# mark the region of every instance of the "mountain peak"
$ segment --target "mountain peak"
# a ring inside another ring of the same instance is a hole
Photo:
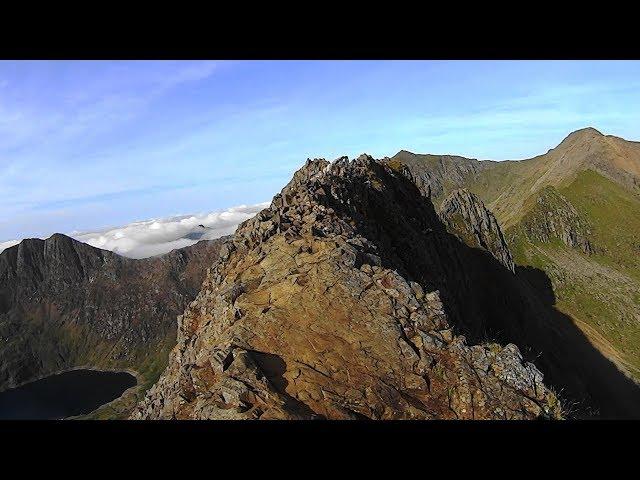
[[[404,149],[401,149],[400,151],[395,154],[392,158],[394,158],[398,156],[407,155],[408,155],[412,156],[416,154],[412,152]]]
[[[69,236],[61,233],[54,233],[44,241],[48,243],[55,242],[67,242],[72,243],[76,242],[81,243]]]
[[[557,147],[548,153],[554,160],[555,175],[562,172],[570,174],[580,170],[590,168],[613,180],[634,190],[638,189],[638,177],[640,177],[640,150],[634,143],[621,138],[603,134],[594,128],[590,127],[576,131],[567,136]]]
[[[596,129],[592,127],[587,127],[572,132],[563,139],[559,146],[565,144],[572,144],[576,142],[587,142],[595,140],[595,139],[604,138],[604,136],[601,132]]]
[[[579,135],[577,134],[584,135],[591,135],[595,134],[596,135],[603,136],[603,135],[600,131],[593,127],[584,127],[586,128],[579,129],[571,133],[570,135]]]

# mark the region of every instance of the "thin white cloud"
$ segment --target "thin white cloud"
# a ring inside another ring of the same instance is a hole
[[[5,249],[17,244],[21,241],[19,240],[8,240],[10,241],[0,242],[0,252],[1,252]]]
[[[38,144],[49,149],[53,147],[81,141],[86,137],[110,130],[140,115],[147,106],[173,89],[204,80],[213,75],[220,66],[220,62],[210,61],[83,62],[85,61],[67,63],[72,67],[64,76],[64,70],[53,72],[63,78],[56,87],[55,101],[45,102],[41,99],[26,101],[22,97],[30,98],[30,92],[26,87],[21,89],[19,84],[0,99],[0,149],[6,150]],[[43,74],[37,87],[44,90],[49,77]],[[9,84],[8,79],[0,79],[0,89]],[[93,70],[92,75],[83,76],[84,68]],[[35,72],[40,62],[29,62]],[[63,70],[64,62],[59,68]]]
[[[174,216],[165,218],[136,222],[124,226],[97,231],[87,232],[73,232],[69,234],[73,238],[98,248],[109,250],[124,256],[132,258],[144,258],[166,253],[174,249],[189,246],[201,240],[209,240],[232,234],[235,230],[238,224],[252,217],[258,212],[269,205],[269,202],[248,206],[242,205],[225,210],[202,214]],[[0,251],[18,243],[17,239],[0,243]]]

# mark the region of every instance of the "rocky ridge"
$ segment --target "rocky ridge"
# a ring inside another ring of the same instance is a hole
[[[460,242],[448,234],[431,204],[403,175],[366,155],[352,161],[342,158],[330,163],[324,160],[309,160],[267,208],[240,226],[233,237],[220,248],[220,260],[208,272],[198,296],[178,319],[177,344],[170,356],[169,366],[135,411],[131,418],[229,419],[322,418],[352,419],[449,418],[471,419],[561,417],[559,401],[543,383],[542,373],[531,363],[524,361],[516,345],[501,346],[495,343],[468,345],[435,286],[447,284],[442,269],[461,260],[454,259]]]
[[[491,168],[496,162],[488,161],[481,161],[453,155],[423,155],[402,150],[392,157],[384,160],[387,165],[396,170],[401,172],[415,184],[424,195],[431,198],[435,206],[451,191],[462,187],[477,177],[484,171]]]

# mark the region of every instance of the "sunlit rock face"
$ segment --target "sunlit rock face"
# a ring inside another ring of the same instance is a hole
[[[542,373],[532,364],[524,361],[517,346],[492,343],[468,345],[443,302],[441,287],[447,282],[447,272],[458,267],[461,241],[447,232],[430,202],[407,178],[366,155],[352,161],[342,158],[332,163],[311,159],[262,213],[240,225],[234,236],[220,248],[220,261],[209,271],[200,292],[178,320],[178,339],[165,372],[133,413],[132,418],[227,419],[290,419],[313,418],[350,419],[465,419],[561,417],[560,405],[555,395],[544,386]],[[479,253],[509,275],[513,275],[486,252]],[[460,307],[454,317],[465,313]]]

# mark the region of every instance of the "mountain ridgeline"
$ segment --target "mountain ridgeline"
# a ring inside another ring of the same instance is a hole
[[[458,189],[464,189],[474,194],[495,214],[516,264],[524,268],[542,270],[549,279],[555,307],[568,316],[600,351],[630,377],[640,381],[640,237],[640,143],[602,134],[591,127],[570,133],[556,148],[529,160],[495,162],[434,155],[418,155],[403,151],[384,162],[390,167],[403,172],[440,208],[446,196]]]
[[[640,145],[587,128],[570,134],[558,147],[530,160],[498,162],[406,152],[379,161],[365,154],[356,159],[308,160],[265,210],[240,225],[234,235],[143,260],[126,259],[58,234],[46,240],[27,240],[0,253],[0,390],[56,371],[81,366],[132,370],[144,379],[134,398],[96,416],[141,419],[487,419],[640,418],[640,225]]]
[[[168,353],[175,341],[175,318],[196,295],[208,266],[216,260],[220,241],[205,241],[156,257],[140,260],[125,258],[109,251],[98,249],[61,234],[56,234],[45,240],[28,239],[0,253],[0,391],[55,372],[78,367],[134,370],[141,377],[143,389],[153,383],[165,366]]]
[[[525,360],[515,344],[468,343],[463,333],[476,340],[493,319],[484,294],[470,294],[476,273],[488,268],[498,281],[509,281],[514,275],[486,251],[469,248],[446,231],[431,203],[421,195],[415,185],[370,157],[363,156],[352,162],[345,158],[332,163],[322,160],[308,161],[265,211],[239,226],[234,236],[221,248],[221,261],[208,273],[199,295],[179,320],[178,338],[166,371],[134,413],[133,418],[222,419],[357,419],[516,418],[561,417],[557,396],[544,385],[541,371]]]
[[[403,160],[404,151],[397,158],[377,160],[365,155],[355,160],[308,160],[268,208],[240,226],[221,249],[221,261],[211,269],[198,296],[180,318],[177,342],[166,370],[131,418],[228,419],[273,418],[414,418],[505,419],[578,417],[635,418],[640,417],[640,389],[593,342],[568,314],[556,308],[554,284],[544,269],[515,262],[499,220],[485,205],[489,202],[469,189],[467,183],[484,181],[486,173],[500,165],[451,157]],[[629,187],[628,176],[608,172]],[[581,236],[569,234],[569,243]],[[584,221],[587,236],[590,223]]]

